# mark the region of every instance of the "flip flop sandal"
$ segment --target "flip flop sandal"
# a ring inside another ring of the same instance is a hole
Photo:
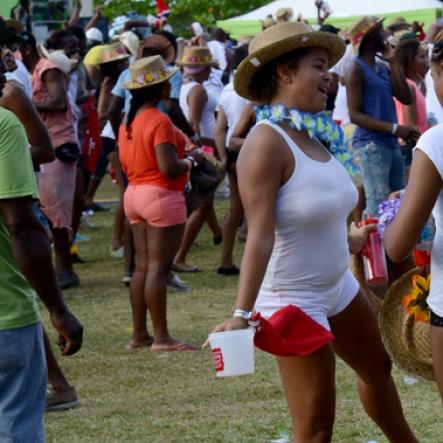
[[[155,346],[151,347],[151,352],[179,352],[192,351],[194,352],[198,350],[196,347],[190,344],[184,343],[180,343],[173,346],[163,346],[165,345]]]

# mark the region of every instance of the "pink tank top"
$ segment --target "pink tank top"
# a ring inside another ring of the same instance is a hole
[[[425,98],[420,90],[413,80],[407,79],[408,85],[414,89],[415,95],[416,124],[416,126],[422,134],[428,129],[427,115]],[[405,106],[396,99],[395,98],[395,102],[398,119],[398,123],[401,125],[404,125],[406,120],[405,117]]]
[[[68,105],[68,109],[63,112],[46,112],[40,113],[50,136],[54,149],[66,143],[76,143],[76,133],[74,127],[74,117],[70,105]],[[60,71],[60,69],[57,64],[47,59],[41,58],[34,70],[32,76],[33,94],[32,98],[35,103],[44,102],[48,100],[50,96],[46,86],[42,79],[44,72],[51,69],[56,69]]]

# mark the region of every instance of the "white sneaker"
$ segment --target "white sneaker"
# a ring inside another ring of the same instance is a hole
[[[167,288],[168,292],[190,292],[191,288],[188,286],[186,284],[183,280],[181,280],[179,276],[174,274],[172,272],[168,274],[167,284]]]

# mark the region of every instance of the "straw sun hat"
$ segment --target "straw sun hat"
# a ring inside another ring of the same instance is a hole
[[[193,46],[189,46],[184,48],[183,54],[180,60],[176,62],[176,65],[186,67],[194,68],[209,66],[213,66],[217,65],[217,61],[213,59],[212,55],[208,47]]]
[[[105,45],[102,52],[101,57],[101,64],[113,62],[126,59],[130,57],[125,48],[121,43],[117,42],[109,45]]]
[[[373,16],[364,16],[352,24],[348,31],[348,37],[352,45],[353,45],[354,53],[358,52],[359,47],[364,37],[374,30],[382,24],[385,18],[379,19]]]
[[[317,47],[325,49],[329,54],[329,68],[335,65],[345,52],[345,42],[339,37],[333,34],[325,32],[315,31],[307,24],[299,22],[288,22],[275,25],[259,33],[250,43],[248,57],[242,61],[236,72],[234,80],[234,84],[236,92],[243,97],[253,101],[258,100],[250,88],[253,77],[267,64],[273,60],[287,53],[300,48]]]
[[[134,62],[130,67],[130,76],[131,80],[123,84],[124,89],[132,90],[150,87],[164,82],[168,80],[180,69],[178,68],[170,68],[169,70],[161,56],[156,55],[150,57],[142,58]]]
[[[380,329],[385,345],[395,364],[400,368],[409,374],[421,377],[428,380],[435,380],[432,363],[432,357],[430,339],[430,327],[429,322],[417,321],[413,313],[408,313],[404,305],[405,301],[404,297],[410,295],[413,291],[413,278],[418,274],[418,270],[414,269],[405,274],[390,287],[382,304],[380,312]]]

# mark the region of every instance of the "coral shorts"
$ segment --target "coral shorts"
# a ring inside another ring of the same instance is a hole
[[[124,200],[124,211],[131,225],[141,222],[146,222],[150,225],[157,227],[166,227],[182,224],[186,223],[187,215],[185,199],[183,192],[168,189],[148,184],[131,185],[131,183],[125,191]]]

